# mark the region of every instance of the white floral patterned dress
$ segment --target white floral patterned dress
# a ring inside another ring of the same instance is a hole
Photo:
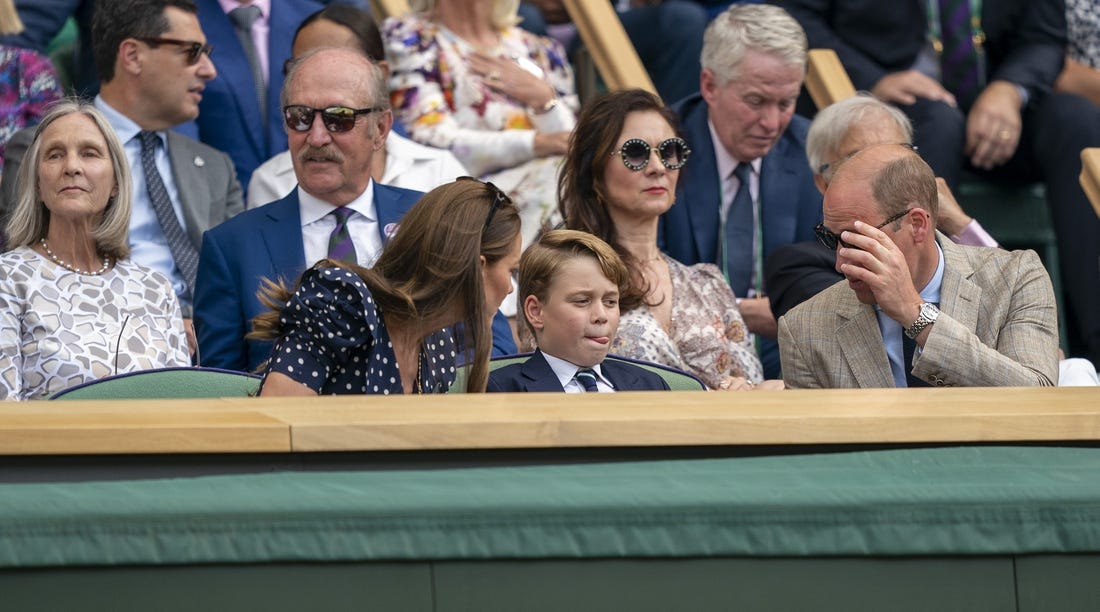
[[[737,308],[734,295],[719,269],[713,264],[685,265],[665,255],[669,270],[673,296],[670,328],[667,333],[644,305],[621,314],[617,337],[612,344],[610,352],[632,358],[663,364],[689,372],[702,379],[709,388],[716,389],[725,376],[741,376],[756,384],[763,380],[762,367],[753,345],[753,338]]]
[[[423,14],[411,13],[385,20],[383,30],[391,73],[390,83],[391,101],[397,120],[404,125],[412,139],[423,144],[450,150],[471,173],[495,184],[510,195],[522,214],[524,246],[528,245],[541,227],[557,223],[556,190],[560,156],[536,158],[533,145],[535,134],[569,131],[575,126],[578,101],[575,92],[573,74],[561,44],[513,26],[501,31],[501,44],[494,54],[509,59],[546,80],[554,89],[562,102],[545,114],[532,113],[522,103],[492,90],[469,66],[467,58],[475,48]]]
[[[81,275],[61,267],[27,246],[0,255],[0,399],[43,399],[70,386],[116,374],[172,366],[190,366],[190,358],[179,305],[169,280],[160,273],[128,260],[118,261],[112,269],[99,276]]]

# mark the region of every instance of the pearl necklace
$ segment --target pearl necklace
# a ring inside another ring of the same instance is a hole
[[[75,267],[61,259],[55,254],[51,250],[45,238],[41,238],[40,242],[48,257],[56,264],[70,271],[84,275],[97,276],[102,274],[108,270],[110,266],[110,258],[106,256],[103,257],[103,263],[100,269],[86,271]]]

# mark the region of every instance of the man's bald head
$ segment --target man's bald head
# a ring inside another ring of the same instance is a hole
[[[835,185],[840,192],[856,185],[869,185],[871,193],[881,215],[888,218],[914,207],[925,209],[934,220],[938,211],[938,202],[935,176],[932,170],[916,152],[905,146],[894,144],[871,145],[857,152],[838,168],[830,187],[830,192]]]

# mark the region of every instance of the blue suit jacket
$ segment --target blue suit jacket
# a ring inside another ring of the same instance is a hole
[[[302,234],[298,189],[282,199],[240,214],[204,233],[196,284],[194,317],[202,365],[238,370],[253,370],[270,354],[271,342],[245,341],[244,336],[250,331],[252,318],[265,311],[256,294],[262,278],[283,279],[291,286],[306,268]],[[374,183],[374,198],[380,231],[391,223],[397,223],[422,194],[415,191]]]
[[[217,0],[196,0],[199,20],[207,39],[213,46],[211,58],[218,72],[217,77],[206,84],[196,124],[199,140],[229,154],[236,167],[240,184],[245,190],[254,169],[275,154],[287,149],[287,137],[284,129],[279,100],[284,78],[283,71],[284,63],[290,56],[293,37],[300,23],[311,14],[323,8],[323,4],[312,0],[276,1],[271,4],[268,43],[269,66],[267,92],[267,125],[262,124],[249,64],[231,21],[221,8]]]
[[[682,131],[693,152],[689,162],[681,172],[677,188],[676,204],[661,217],[659,244],[663,251],[685,264],[718,263],[721,197],[715,152],[708,125],[708,105],[698,92],[672,106],[680,118]],[[805,153],[805,141],[810,121],[796,115],[771,151],[762,159],[760,191],[764,260],[776,249],[787,244],[814,239],[814,227],[822,221],[822,197],[815,185]],[[760,351],[765,375],[772,378],[779,376],[778,348],[773,340],[761,339]]]
[[[513,364],[499,368],[490,373],[487,392],[564,392],[562,385],[541,352],[536,350],[534,354],[523,363]],[[667,383],[660,376],[634,365],[617,360],[605,359],[600,366],[603,376],[609,380],[618,391],[669,390]]]

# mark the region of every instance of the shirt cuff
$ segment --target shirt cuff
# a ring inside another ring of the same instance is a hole
[[[972,219],[961,231],[956,234],[951,236],[952,241],[960,245],[996,247],[1000,245],[984,229],[976,219]]]

